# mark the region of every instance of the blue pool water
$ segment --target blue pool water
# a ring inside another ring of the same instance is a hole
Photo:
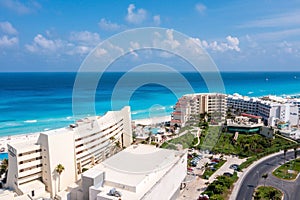
[[[8,153],[0,153],[0,161],[2,161],[4,159],[8,159]]]

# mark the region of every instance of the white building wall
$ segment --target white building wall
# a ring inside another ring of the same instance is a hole
[[[54,132],[41,133],[38,142],[42,146],[43,164],[43,182],[45,183],[47,191],[51,192],[51,197],[54,197],[56,193],[57,193],[76,181],[76,170],[75,161],[74,146],[74,142],[73,133],[70,131],[62,131]],[[65,170],[61,173],[60,178],[55,170],[58,163],[64,166]],[[60,188],[58,188],[59,184],[60,180]]]
[[[187,173],[187,167],[186,169],[187,163],[187,152],[170,170],[167,174],[166,174],[153,186],[151,190],[146,193],[142,199],[143,200],[151,200],[156,199],[163,200],[167,200],[171,199],[174,194],[180,187]]]

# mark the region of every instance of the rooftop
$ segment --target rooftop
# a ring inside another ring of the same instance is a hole
[[[150,145],[144,145],[140,144],[138,145],[133,145],[129,147],[92,168],[92,169],[87,171],[89,176],[93,176],[94,173],[95,176],[101,172],[105,172],[105,183],[101,190],[101,191],[105,190],[106,191],[113,186],[118,187],[122,194],[126,197],[132,197],[128,199],[138,199],[146,192],[186,153],[172,150],[163,149]],[[138,189],[141,187],[145,189],[142,190]]]

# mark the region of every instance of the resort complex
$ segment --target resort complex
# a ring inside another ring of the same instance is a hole
[[[289,126],[298,126],[299,120],[300,101],[296,98],[285,98],[273,96],[265,96],[260,98],[256,97],[252,97],[242,96],[238,94],[229,95],[216,93],[200,93],[198,94],[190,94],[182,96],[177,102],[174,107],[174,111],[172,114],[172,118],[171,123],[183,126],[196,115],[203,114],[210,116],[214,123],[224,122],[226,115],[231,113],[240,114],[244,113],[247,114],[260,117],[264,125],[269,126],[276,126],[280,124],[285,124]]]
[[[169,121],[132,121],[130,107],[125,107],[118,111],[110,111],[102,116],[93,116],[80,119],[66,127],[42,132],[35,138],[21,142],[11,143],[7,145],[9,163],[3,190],[0,194],[0,199],[18,199],[22,200],[39,199],[84,200],[118,200],[122,199],[139,200],[150,200],[155,199],[170,200],[191,198],[196,194],[202,198],[209,198],[210,184],[214,184],[218,177],[229,176],[232,184],[242,172],[237,173],[238,165],[245,161],[245,157],[263,152],[263,148],[269,148],[273,151],[288,147],[293,148],[297,142],[291,135],[296,137],[299,124],[299,99],[268,96],[258,98],[241,96],[237,94],[229,95],[218,93],[197,93],[182,96],[174,106],[174,110],[169,117]],[[197,188],[196,182],[200,188],[193,194],[188,188]],[[237,153],[241,158],[232,157],[228,153]],[[246,143],[250,138],[260,144]],[[201,177],[200,182],[196,181],[195,177]],[[276,145],[279,140],[284,146]],[[210,151],[223,154],[213,155]]]

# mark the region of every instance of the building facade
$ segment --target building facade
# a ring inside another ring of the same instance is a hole
[[[272,126],[276,126],[280,122],[284,122],[288,123],[293,126],[294,125],[298,125],[299,119],[299,110],[298,106],[294,103],[290,102],[284,98],[273,96],[268,96],[260,98],[252,97],[248,97],[242,96],[238,94],[234,94],[232,95],[228,95],[227,100],[227,108],[235,111],[242,112],[254,115],[261,116],[263,120],[265,125]]]
[[[204,114],[205,113],[211,116],[212,116],[212,118],[218,122],[222,122],[225,120],[226,112],[226,96],[225,94],[215,93],[197,93],[195,94],[188,94],[181,97],[177,102],[174,107],[174,110],[172,114],[172,118],[171,123],[172,125],[177,124],[181,126],[184,126],[187,121],[194,115]]]
[[[37,141],[12,144],[8,145],[9,159],[9,163],[7,186],[15,191],[20,195],[25,194],[34,198],[40,196],[44,196],[44,193],[49,193],[52,198],[57,193],[70,185],[79,180],[83,171],[101,162],[115,153],[118,149],[130,146],[132,142],[132,135],[130,107],[125,107],[119,111],[109,111],[103,116],[90,117],[80,120],[66,128],[52,130],[40,133]],[[63,165],[65,169],[60,175],[56,171],[56,166],[59,164]]]

